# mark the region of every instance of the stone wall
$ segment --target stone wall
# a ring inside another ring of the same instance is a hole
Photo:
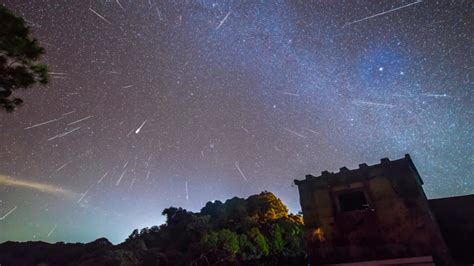
[[[382,159],[380,164],[369,166],[361,164],[358,169],[350,170],[343,168],[337,173],[324,172],[318,177],[308,175],[305,180],[295,182],[298,186],[300,194],[300,200],[305,224],[308,248],[313,265],[317,265],[374,260],[428,256],[432,256],[439,263],[449,263],[449,255],[436,221],[430,211],[427,199],[421,187],[423,183],[410,157],[407,154],[404,158],[393,161]]]

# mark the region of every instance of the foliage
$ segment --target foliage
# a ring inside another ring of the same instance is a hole
[[[227,265],[295,265],[306,264],[306,256],[304,251],[303,226],[301,216],[288,214],[288,209],[276,196],[269,192],[263,192],[245,199],[235,197],[223,203],[219,201],[209,202],[197,213],[189,212],[181,208],[170,207],[163,210],[162,214],[166,216],[166,223],[159,227],[145,228],[141,230],[134,230],[124,244],[135,247],[140,239],[148,249],[158,250],[167,260],[171,265],[210,265],[214,264]]]
[[[249,237],[253,243],[257,248],[257,253],[256,255],[259,259],[259,257],[263,257],[268,255],[270,250],[269,249],[269,245],[267,239],[260,231],[257,227],[255,227],[251,229],[249,233]]]
[[[0,4],[0,99],[0,108],[10,112],[23,103],[23,99],[11,97],[13,91],[22,88],[28,88],[36,84],[44,84],[48,83],[48,70],[45,64],[38,63],[39,59],[45,52],[36,39],[30,37],[30,28],[26,26],[24,20],[7,9]]]

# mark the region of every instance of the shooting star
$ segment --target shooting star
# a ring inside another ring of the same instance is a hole
[[[282,92],[282,94],[292,96],[298,97],[301,95],[294,93],[286,92]]]
[[[360,105],[367,105],[383,107],[387,107],[391,108],[395,107],[395,105],[383,103],[379,103],[375,102],[367,101],[354,100],[353,103]]]
[[[116,183],[116,185],[117,187],[120,183],[125,174],[126,170],[127,169],[124,169],[121,174],[119,178]]]
[[[88,9],[104,21],[111,25],[112,25],[112,23],[104,17],[97,12],[91,8]]]
[[[83,121],[89,119],[93,117],[92,115],[85,117],[81,119],[75,121],[67,124],[68,125],[72,125]]]
[[[239,166],[239,164],[237,160],[234,164],[236,168],[240,174],[243,179],[247,182],[249,181],[247,179],[243,172]]]
[[[132,188],[136,180],[136,178],[133,178],[130,185],[129,189],[133,189]]]
[[[185,181],[185,186],[186,198],[187,202],[189,200],[188,187],[188,181]]]
[[[146,119],[139,127],[140,128],[136,129],[135,134],[138,134],[147,121]]]
[[[119,1],[120,0],[116,0],[116,2],[119,6],[121,9],[125,11],[124,7],[123,7]]]
[[[240,127],[247,133],[249,133],[249,130],[242,126]]]
[[[77,112],[75,110],[73,111],[62,114],[62,116],[66,116],[70,114]]]
[[[48,72],[48,74],[53,75],[60,75],[64,76],[68,74],[67,73],[59,72]]]
[[[438,98],[451,97],[446,94],[447,93],[441,94],[427,93],[425,94],[421,94],[424,96]]]
[[[56,230],[57,226],[57,225],[56,223],[52,229],[51,229],[47,235],[48,239],[50,237],[52,233]]]
[[[147,160],[145,165],[145,169],[148,169],[149,166],[152,158],[152,154],[151,156],[150,154]]]
[[[79,127],[75,128],[71,130],[66,132],[52,137],[46,140],[49,141],[53,140],[57,138],[61,138],[71,133],[72,133],[77,130],[81,128],[82,127]]]
[[[42,26],[32,21],[28,20],[24,18],[24,22],[25,21],[33,26],[36,26],[40,27]]]
[[[129,136],[133,133],[134,129],[131,129],[127,135],[127,137],[131,137]]]
[[[58,168],[57,167],[56,172],[58,172],[62,169],[68,165],[73,161],[71,160],[62,165]]]
[[[101,183],[104,178],[108,175],[108,170],[97,182],[98,184]]]
[[[309,128],[306,128],[306,130],[314,134],[318,134],[320,133],[316,131]]]
[[[57,79],[66,79],[69,77],[65,76],[51,76],[52,78]]]
[[[92,186],[92,184],[84,193],[83,192],[81,196],[78,200],[77,203],[80,203],[84,197],[88,194],[89,191]]]
[[[228,18],[232,12],[233,11],[229,11],[226,15],[220,22],[216,28],[217,31],[225,22]]]
[[[39,123],[25,128],[23,129],[25,130],[37,127],[44,125],[60,120],[61,118],[57,119],[54,119]]]
[[[421,0],[416,0],[416,1],[409,4],[408,4],[395,8],[370,16],[357,20],[347,23],[342,27],[344,27],[357,23],[370,19],[387,14],[410,6],[421,3],[423,1]]]
[[[123,89],[130,88],[134,86],[135,85],[125,85],[127,86],[122,86]]]
[[[44,41],[39,41],[42,43],[48,46],[52,46],[54,47],[56,46],[50,43],[48,43]]]
[[[307,137],[295,131],[291,130],[287,128],[282,128],[288,132],[301,138],[305,138]]]
[[[163,19],[161,12],[157,6],[155,9],[160,20],[161,22]]]
[[[145,179],[148,180],[150,175],[150,171],[148,169],[147,174]]]
[[[392,96],[399,97],[411,98],[414,96],[410,95],[406,94],[408,95],[396,93],[391,95],[394,95]]]
[[[4,216],[0,217],[0,220],[3,220],[8,216],[14,211],[18,208],[17,207],[16,205],[15,207],[8,211]]]

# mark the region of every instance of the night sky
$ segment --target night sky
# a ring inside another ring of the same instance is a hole
[[[473,5],[471,1],[246,1],[159,1],[155,0],[35,1],[0,0],[2,4],[24,17],[47,53],[42,60],[50,66],[51,84],[18,93],[26,103],[13,114],[0,113],[0,242],[10,240],[75,241],[89,241],[105,236],[115,243],[123,241],[134,229],[163,223],[161,211],[168,206],[179,206],[197,212],[207,201],[249,196],[265,190],[273,192],[285,202],[293,213],[300,210],[297,188],[291,183],[309,173],[317,175],[323,170],[336,171],[341,167],[356,168],[359,163],[375,164],[382,158],[398,159],[409,152],[425,183],[424,188],[430,198],[474,193],[473,100]]]

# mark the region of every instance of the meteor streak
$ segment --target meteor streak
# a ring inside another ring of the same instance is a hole
[[[286,95],[299,97],[300,95],[295,93],[287,92],[282,92],[282,94]]]
[[[388,13],[396,11],[413,5],[418,4],[422,2],[422,0],[416,0],[416,1],[409,4],[408,4],[395,8],[370,16],[357,20],[350,22],[345,24],[344,27],[360,22],[376,17],[384,15]]]
[[[185,181],[185,186],[186,198],[187,202],[189,200],[188,187],[188,181]]]
[[[247,182],[248,182],[248,181],[245,175],[241,169],[240,170],[239,163],[236,161],[234,165],[235,165],[236,168],[240,174],[243,179]]]
[[[54,231],[56,230],[57,226],[57,224],[54,225],[54,226],[50,231],[47,236],[49,238]]]
[[[112,23],[104,17],[97,12],[91,8],[88,9],[104,21],[107,22],[107,23],[112,25]]]
[[[57,138],[61,138],[79,129],[80,129],[80,127],[76,127],[78,128],[75,128],[71,130],[61,134],[59,134],[48,139],[47,141],[50,141]]]
[[[25,130],[37,127],[51,123],[60,120],[58,119],[54,119],[50,120],[36,124],[28,127],[24,128]]]
[[[150,175],[150,171],[148,170],[146,177],[146,180],[148,180]]]
[[[146,119],[139,127],[140,128],[136,129],[135,134],[138,134],[147,121]]]
[[[4,219],[14,211],[17,209],[17,206],[16,206],[13,208],[4,215],[5,216],[0,217],[0,220],[3,220]]]
[[[219,24],[216,29],[217,30],[223,25],[228,18],[232,12],[233,11],[229,11],[226,15],[221,21]]]
[[[305,138],[307,137],[299,133],[294,131],[287,128],[282,128],[287,131],[288,131],[288,132],[293,134],[301,138]]]
[[[97,183],[101,183],[104,178],[108,175],[108,172],[106,172],[97,182]]]
[[[73,111],[62,114],[62,116],[66,116],[75,112],[75,110]]]
[[[122,10],[126,10],[124,8],[119,1],[120,0],[116,0],[116,2],[120,7]]]
[[[127,169],[124,169],[121,174],[119,178],[116,182],[116,186],[118,186],[120,183],[125,174],[126,170]]]
[[[67,124],[68,125],[72,125],[83,121],[89,119],[93,117],[92,115],[85,117],[81,119],[75,121]]]

